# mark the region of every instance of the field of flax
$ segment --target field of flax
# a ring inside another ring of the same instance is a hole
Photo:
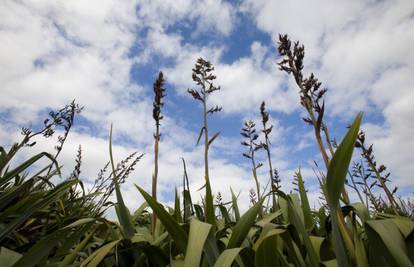
[[[22,139],[7,151],[0,146],[0,267],[53,266],[213,266],[217,267],[236,266],[414,266],[414,205],[412,200],[396,197],[397,188],[392,187],[386,167],[375,160],[373,146],[365,143],[365,133],[360,130],[362,114],[357,115],[340,143],[333,142],[324,119],[325,110],[324,97],[326,90],[313,74],[306,77],[303,73],[304,47],[297,42],[292,43],[287,35],[280,35],[278,45],[279,53],[282,59],[279,63],[280,70],[292,76],[299,89],[300,102],[307,114],[303,119],[314,131],[314,137],[324,163],[316,172],[321,191],[321,207],[317,210],[311,210],[300,169],[291,180],[297,187],[297,193],[287,194],[281,191],[279,174],[272,166],[270,136],[272,131],[265,103],[260,106],[261,122],[246,121],[241,131],[246,152],[242,155],[251,163],[252,185],[256,188],[250,192],[251,207],[243,214],[239,211],[238,198],[232,191],[232,200],[224,204],[219,193],[213,197],[209,172],[209,150],[220,133],[209,133],[208,123],[214,113],[221,111],[221,107],[209,105],[209,94],[220,94],[220,87],[214,84],[214,68],[208,60],[198,59],[192,72],[196,88],[187,91],[202,107],[203,119],[197,144],[204,144],[205,184],[203,188],[204,196],[200,204],[192,200],[184,162],[183,192],[175,192],[175,207],[167,207],[157,201],[158,151],[161,141],[161,126],[164,91],[164,78],[161,72],[154,84],[153,118],[155,122],[154,147],[154,166],[151,195],[136,185],[137,193],[142,195],[146,201],[132,213],[127,209],[119,187],[131,174],[142,156],[134,153],[119,163],[112,161],[112,127],[109,142],[109,162],[100,172],[92,188],[85,188],[79,178],[82,159],[81,148],[76,157],[76,165],[70,176],[63,182],[54,185],[52,178],[60,173],[58,157],[73,124],[74,117],[83,109],[73,102],[57,112],[52,112],[39,131],[22,128]],[[43,153],[32,156],[16,166],[11,163],[22,148],[37,145],[32,139],[36,136],[52,136],[58,128],[64,128],[64,134],[59,136],[55,154]],[[264,153],[269,176],[267,185],[259,184],[257,168],[266,168],[254,158],[259,153]],[[110,221],[103,216],[110,206],[115,206],[118,221]],[[46,158],[49,163],[40,168],[34,168],[38,161]],[[350,203],[349,194],[357,195],[358,203]],[[108,200],[113,193],[116,197],[116,204]],[[352,156],[359,159],[351,163]]]

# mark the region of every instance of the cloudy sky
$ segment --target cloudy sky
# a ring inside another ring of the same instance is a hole
[[[115,156],[118,161],[134,151],[146,154],[122,189],[130,209],[137,208],[142,199],[132,184],[136,183],[149,190],[151,181],[154,122],[152,118],[152,85],[159,71],[163,71],[167,81],[160,150],[159,199],[170,204],[174,187],[182,185],[182,157],[186,158],[191,186],[195,190],[203,185],[202,147],[195,144],[202,121],[201,107],[186,93],[187,89],[196,87],[190,77],[196,58],[203,57],[215,65],[218,84],[222,89],[211,97],[210,104],[223,106],[223,111],[211,117],[211,132],[222,132],[211,152],[211,179],[215,193],[219,190],[227,199],[230,186],[241,195],[241,201],[248,204],[248,190],[254,187],[249,164],[242,156],[240,129],[246,119],[258,120],[260,103],[265,99],[274,127],[272,134],[272,164],[279,170],[284,190],[291,190],[293,172],[301,166],[314,201],[318,193],[318,186],[312,171],[313,161],[320,161],[311,129],[302,123],[298,92],[291,79],[277,69],[278,56],[275,47],[279,33],[287,33],[295,40],[299,40],[306,46],[305,73],[314,72],[329,90],[326,96],[326,119],[333,136],[339,140],[357,112],[364,111],[364,127],[369,142],[373,142],[376,158],[388,167],[401,195],[412,195],[414,187],[414,118],[414,52],[414,2],[409,0],[395,1],[295,1],[263,0],[230,1],[214,0],[150,0],[128,1],[112,0],[80,1],[43,1],[5,0],[0,2],[0,141],[6,148],[19,139],[20,126],[39,126],[50,110],[59,109],[74,99],[86,108],[79,117],[60,158],[67,173],[72,169],[78,144],[82,145],[83,155],[82,180],[90,184],[108,159],[108,135],[110,123],[114,124]],[[24,150],[24,157],[41,150],[53,151],[53,140],[40,140],[35,149]],[[267,183],[266,173],[260,173],[261,184]],[[194,191],[195,196],[203,193]]]

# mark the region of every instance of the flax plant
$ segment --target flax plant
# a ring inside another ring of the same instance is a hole
[[[153,86],[154,95],[153,108],[153,118],[155,122],[154,147],[154,170],[152,178],[152,197],[157,201],[157,189],[158,167],[159,144],[161,135],[160,132],[160,121],[164,118],[161,114],[161,109],[164,104],[162,100],[165,95],[164,82],[165,82],[162,71],[161,73],[160,71],[158,77]],[[157,214],[153,213],[152,218],[152,231],[154,234],[156,223],[156,215]]]
[[[204,159],[205,171],[204,175],[205,179],[206,195],[205,199],[206,205],[206,222],[215,225],[215,218],[212,194],[209,175],[209,165],[208,159],[209,149],[212,143],[218,136],[221,132],[217,132],[211,139],[209,138],[208,115],[213,113],[220,112],[222,108],[217,106],[213,107],[208,107],[207,102],[209,95],[215,91],[220,90],[220,86],[214,86],[213,81],[217,78],[213,73],[214,69],[213,65],[209,62],[199,57],[193,69],[192,77],[193,81],[201,88],[198,90],[192,89],[188,89],[188,93],[191,94],[194,99],[202,103],[203,111],[203,126],[200,131],[199,137],[197,143],[198,144],[204,133]]]

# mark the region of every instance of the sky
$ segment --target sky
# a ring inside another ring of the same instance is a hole
[[[39,1],[5,0],[0,2],[0,140],[5,149],[18,140],[21,127],[39,127],[50,110],[57,110],[74,99],[85,108],[77,119],[58,161],[64,166],[64,175],[72,171],[78,146],[82,146],[82,179],[86,185],[92,184],[99,171],[109,159],[108,140],[110,124],[114,126],[114,157],[118,162],[134,151],[145,154],[134,172],[121,187],[127,206],[133,211],[144,201],[132,184],[137,184],[150,191],[153,168],[153,145],[154,123],[152,118],[153,84],[160,70],[164,72],[166,93],[161,130],[159,184],[159,199],[166,204],[172,203],[174,188],[182,185],[183,171],[181,157],[185,158],[193,196],[198,199],[203,192],[196,190],[203,185],[203,147],[195,145],[202,123],[202,108],[186,91],[190,88],[197,88],[191,78],[192,70],[198,57],[209,60],[215,66],[216,82],[222,89],[209,97],[210,104],[222,106],[223,111],[210,117],[210,133],[221,132],[210,152],[211,181],[214,193],[220,192],[225,200],[229,200],[230,188],[240,193],[240,201],[245,208],[249,205],[249,190],[255,187],[249,163],[242,155],[240,130],[245,120],[254,119],[260,127],[259,106],[264,99],[274,127],[271,137],[271,153],[273,164],[279,171],[283,189],[288,192],[292,189],[293,173],[301,168],[313,205],[317,206],[318,184],[313,172],[314,161],[321,162],[311,128],[302,122],[304,112],[299,102],[298,90],[290,76],[278,70],[277,40],[279,34],[286,34],[305,45],[305,74],[314,73],[327,89],[325,119],[333,137],[340,140],[357,113],[364,111],[363,128],[366,132],[367,141],[374,144],[374,151],[377,161],[386,165],[401,196],[412,196],[414,189],[414,118],[414,52],[414,2],[409,0],[393,1],[333,1],[313,0],[305,1],[253,0],[238,1],[206,0],[106,0],[84,1],[43,0]],[[20,160],[41,151],[52,151],[56,140],[41,138],[35,147],[21,151]],[[267,182],[265,156],[259,154],[259,160],[265,164],[259,175],[262,186]]]

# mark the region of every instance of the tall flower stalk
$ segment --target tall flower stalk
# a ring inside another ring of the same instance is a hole
[[[328,130],[323,121],[325,107],[323,97],[328,90],[325,88],[321,88],[321,84],[312,72],[308,78],[304,78],[303,71],[303,61],[305,53],[304,46],[296,42],[292,45],[287,35],[280,35],[278,46],[279,54],[283,57],[282,61],[278,63],[281,70],[286,72],[294,77],[296,83],[300,90],[300,96],[301,104],[306,110],[309,116],[302,119],[306,122],[306,123],[313,126],[317,143],[327,169],[328,168],[330,160],[328,155],[321,135],[321,131],[325,132],[327,145],[333,155],[333,150],[330,141]]]
[[[379,183],[378,186],[383,189],[385,193],[393,212],[397,215],[399,215],[399,206],[394,196],[398,188],[396,187],[391,191],[386,184],[389,180],[390,173],[386,171],[386,167],[383,165],[378,166],[373,153],[373,144],[367,147],[365,143],[365,132],[359,131],[358,138],[355,146],[361,150],[361,155],[365,160],[368,167],[369,172],[375,177]]]
[[[206,209],[206,222],[215,225],[215,218],[212,193],[209,176],[209,164],[208,159],[209,149],[212,143],[218,136],[221,132],[217,132],[211,139],[209,138],[208,119],[208,115],[221,111],[222,108],[217,106],[213,107],[208,107],[207,102],[209,95],[215,91],[220,90],[220,86],[216,86],[212,83],[217,77],[212,73],[214,69],[213,65],[209,62],[199,57],[193,69],[192,77],[193,81],[201,88],[198,90],[192,89],[188,89],[188,93],[191,94],[194,99],[202,103],[203,111],[203,126],[200,131],[199,137],[196,144],[198,144],[204,133],[204,159],[205,171],[204,175],[205,179],[206,195],[205,199]]]
[[[293,76],[297,85],[299,88],[300,102],[307,112],[308,116],[303,118],[304,122],[312,126],[314,130],[315,138],[323,160],[327,169],[329,168],[330,158],[327,151],[329,151],[332,157],[334,151],[328,129],[324,121],[325,106],[324,97],[327,91],[327,89],[320,86],[322,85],[312,72],[308,78],[304,77],[303,70],[304,66],[303,64],[305,52],[304,46],[299,44],[299,42],[294,42],[293,47],[288,35],[279,35],[278,49],[279,53],[283,58],[278,64],[281,70]],[[345,188],[342,193],[342,200],[349,205],[349,198]],[[322,137],[322,132],[325,136],[326,147]]]
[[[263,129],[262,131],[264,135],[265,139],[265,143],[262,144],[267,156],[269,169],[269,175],[272,194],[273,208],[274,211],[277,207],[276,206],[276,200],[274,192],[275,192],[280,189],[280,179],[278,173],[276,169],[274,170],[272,166],[271,156],[270,149],[270,141],[269,136],[273,128],[273,125],[268,126],[269,118],[269,114],[266,110],[265,106],[265,102],[263,101],[260,107],[260,112],[262,119]]]
[[[241,142],[242,145],[247,147],[248,149],[247,153],[243,153],[243,156],[249,159],[250,159],[252,167],[252,174],[255,182],[256,188],[256,194],[259,199],[261,195],[260,192],[260,185],[257,174],[257,169],[264,165],[261,163],[257,163],[256,160],[255,156],[255,152],[263,148],[263,144],[257,143],[256,139],[257,140],[259,136],[260,135],[256,133],[255,125],[254,121],[250,120],[244,123],[244,127],[242,129],[240,133],[246,140]]]
[[[164,104],[162,100],[165,95],[164,82],[165,82],[162,71],[161,73],[160,71],[158,77],[153,86],[154,93],[153,112],[153,118],[155,122],[154,146],[154,170],[152,178],[152,196],[154,200],[157,200],[157,189],[158,167],[159,144],[161,135],[160,132],[160,121],[164,118],[161,114],[161,109]],[[153,211],[152,218],[152,230],[154,233],[156,224],[156,215]]]

